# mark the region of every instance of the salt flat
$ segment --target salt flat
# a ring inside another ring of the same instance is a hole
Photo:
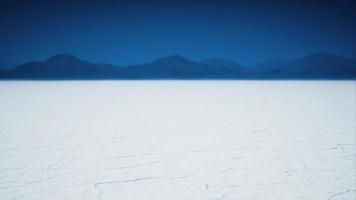
[[[356,195],[356,152],[355,147],[356,113],[356,81],[33,81],[2,81],[0,85],[0,200],[7,200],[85,200],[221,200],[225,199],[250,200],[354,200]]]

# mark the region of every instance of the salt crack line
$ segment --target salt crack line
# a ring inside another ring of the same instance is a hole
[[[261,187],[265,186],[280,185],[300,185],[297,183],[293,183],[277,182],[273,182],[271,183],[255,184],[249,184],[233,185],[210,185],[210,187],[228,187],[232,188],[239,187]]]
[[[116,180],[110,181],[98,182],[94,183],[95,188],[97,188],[102,185],[112,184],[119,183],[127,183],[136,182],[152,180],[172,180],[183,179],[195,176],[196,175],[184,175],[186,176],[170,177],[144,177],[131,179],[123,180]]]
[[[335,197],[351,192],[356,192],[356,190],[347,190],[345,191],[336,193],[329,196],[328,200],[334,199]]]
[[[98,186],[103,185],[111,184],[120,183],[127,183],[134,182],[143,181],[155,179],[160,179],[157,177],[145,177],[143,178],[139,178],[124,180],[107,181],[105,182],[98,182],[94,184],[95,188],[98,188]]]

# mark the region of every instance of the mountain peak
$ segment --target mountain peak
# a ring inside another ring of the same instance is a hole
[[[70,54],[66,53],[61,53],[50,57],[45,61],[45,63],[50,64],[59,65],[63,64],[76,62],[81,61],[80,59]]]
[[[188,64],[194,63],[194,62],[182,56],[178,55],[169,55],[171,56],[167,56],[159,58],[154,61],[156,63],[160,63],[164,64],[169,63],[190,63]]]

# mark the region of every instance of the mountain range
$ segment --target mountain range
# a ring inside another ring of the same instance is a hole
[[[44,61],[27,62],[12,69],[0,69],[0,79],[30,79],[34,80],[39,79],[71,80],[94,79],[356,79],[356,60],[342,57],[326,53],[315,53],[299,59],[292,60],[274,59],[251,66],[243,66],[235,62],[218,58],[211,58],[199,61],[194,61],[178,55],[174,55],[158,58],[152,62],[138,65],[132,65],[121,67],[109,64],[101,63],[92,63],[74,56],[66,53],[62,53],[51,57]]]

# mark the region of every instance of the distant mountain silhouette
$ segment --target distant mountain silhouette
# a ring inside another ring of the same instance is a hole
[[[9,71],[4,69],[0,69],[0,79],[3,78],[7,78],[9,75],[8,76],[9,72]]]
[[[287,77],[293,78],[312,79],[350,79],[348,78],[355,79],[356,77],[356,60],[352,59],[349,59],[322,52],[318,52],[299,59],[288,61],[281,59],[274,59],[261,63],[256,64],[253,68],[256,72],[255,75],[262,75],[266,77],[276,77],[274,78],[282,77],[280,78]]]
[[[69,54],[63,53],[51,57],[42,62],[28,62],[10,70],[0,70],[0,78],[3,79],[98,79],[356,79],[356,60],[341,57],[325,53],[315,53],[299,59],[288,61],[280,59],[274,59],[251,66],[242,66],[234,62],[218,58],[211,58],[197,62],[178,55],[173,55],[159,58],[150,63],[120,67],[114,65],[101,63],[95,64],[78,58]]]
[[[211,70],[213,74],[215,73],[220,74],[220,75],[229,77],[230,76],[241,76],[245,75],[245,70],[243,67],[236,63],[235,62],[219,58],[210,58],[200,61],[200,63],[206,66],[207,66],[207,68]]]
[[[112,66],[108,65],[97,65],[77,58],[69,54],[64,53],[53,56],[49,58],[43,62],[29,62],[19,66],[10,72],[12,77],[17,78],[23,78],[46,79],[50,78],[57,79],[75,79],[77,78],[82,79],[103,78],[107,78],[116,77],[118,72],[116,68]]]
[[[273,71],[278,69],[279,70],[286,70],[289,64],[289,61],[282,59],[278,58],[274,58],[260,63],[255,64],[253,67],[260,72],[266,72]]]
[[[238,69],[235,65],[231,66],[218,65],[201,62],[195,62],[184,57],[177,55],[170,55],[172,56],[161,57],[150,63],[145,64],[141,65],[134,65],[123,68],[122,73],[122,77],[141,78],[169,78],[190,79],[213,78],[223,78],[236,77],[238,74]]]
[[[336,77],[334,78],[341,77],[356,77],[356,60],[344,58],[326,53],[315,53],[290,63],[290,69],[294,69],[297,74],[301,74],[305,77]]]
[[[134,65],[128,66],[124,68],[124,75],[127,75],[129,77],[141,77],[141,76],[149,78],[153,78],[158,77],[156,78],[173,77],[190,76],[193,74],[202,72],[201,66],[196,63],[181,56],[177,55],[170,56],[159,58],[154,61],[153,62],[141,65]]]
[[[15,65],[12,64],[8,62],[3,62],[5,61],[0,60],[0,70],[11,70]]]

